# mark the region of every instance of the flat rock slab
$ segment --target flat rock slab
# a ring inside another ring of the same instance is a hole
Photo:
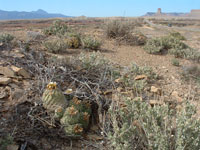
[[[30,78],[30,75],[25,69],[16,67],[17,66],[11,66],[11,68],[16,74],[21,76],[25,78]]]
[[[1,74],[7,77],[15,77],[15,72],[11,69],[8,67],[6,67],[0,66],[0,74]]]
[[[0,77],[0,85],[8,85],[12,80],[9,78],[4,77]]]

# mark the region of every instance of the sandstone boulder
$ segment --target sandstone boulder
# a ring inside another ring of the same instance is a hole
[[[11,79],[9,78],[4,77],[0,77],[0,85],[8,85],[11,81]]]

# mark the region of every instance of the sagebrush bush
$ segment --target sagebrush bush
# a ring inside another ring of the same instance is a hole
[[[88,55],[86,55],[82,53],[81,54],[79,58],[79,60],[81,63],[82,67],[86,69],[101,68],[103,67],[104,69],[106,66],[110,66],[109,63],[110,65],[110,61],[105,58],[98,52],[99,53],[93,52],[92,54]]]
[[[52,25],[49,27],[44,29],[43,32],[45,35],[63,35],[67,32],[68,32],[69,29],[67,25],[65,24],[60,20],[55,20],[57,21],[54,21]]]
[[[112,148],[116,150],[150,150],[180,150],[184,149],[189,150],[198,150],[200,147],[200,119],[195,118],[196,112],[196,108],[188,102],[183,105],[180,111],[173,110],[167,105],[157,105],[153,107],[146,102],[141,101],[136,99],[132,99],[126,98],[125,101],[124,108],[114,102],[111,105],[109,111],[112,127],[113,127],[108,136]]]
[[[200,67],[196,65],[192,65],[188,66],[185,66],[181,69],[183,69],[182,74],[183,79],[187,80],[192,79],[193,79],[200,83]]]
[[[50,39],[44,42],[44,46],[46,49],[48,51],[52,53],[60,53],[66,51],[67,47],[67,45],[65,41],[59,38],[52,38],[54,39]]]
[[[149,39],[144,47],[144,50],[151,54],[159,54],[168,53],[173,55],[178,58],[184,58],[194,60],[198,62],[200,62],[200,52],[197,51],[197,50],[190,47],[184,43],[182,42],[178,39],[171,36],[166,36],[164,37]]]
[[[142,67],[137,66],[139,65],[133,64],[132,63],[131,67],[130,67],[123,71],[122,76],[120,77],[122,81],[126,88],[127,87],[132,88],[134,92],[138,94],[138,93],[142,93],[145,87],[147,87],[147,85],[148,83],[153,81],[159,77],[154,72],[151,67],[146,67],[148,66]],[[138,75],[142,75],[147,76],[145,77],[149,79],[147,80],[134,80]]]
[[[96,50],[100,49],[102,43],[98,40],[96,38],[90,37],[84,37],[82,40],[82,45],[84,49]]]
[[[3,34],[1,35],[0,36],[0,43],[7,44],[9,44],[14,38],[15,37],[10,34]]]
[[[165,52],[168,52],[168,50],[178,50],[176,51],[182,50],[190,47],[188,47],[188,46],[179,40],[170,36],[166,36],[166,37],[155,38],[151,39],[148,40],[144,48],[148,53],[153,54],[161,54]]]
[[[171,36],[179,40],[186,40],[186,38],[182,35],[180,34],[182,33],[176,32],[171,32],[169,36]]]
[[[44,39],[44,35],[41,33],[40,32],[28,31],[27,33],[27,37],[29,41],[36,41],[43,40]]]
[[[175,58],[171,60],[172,65],[176,66],[180,66],[180,65],[179,61]]]

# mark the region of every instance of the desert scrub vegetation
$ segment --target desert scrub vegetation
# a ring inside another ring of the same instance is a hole
[[[183,79],[187,81],[191,79],[192,79],[197,82],[200,83],[200,67],[197,65],[192,65],[188,66],[185,66],[182,68],[183,72],[182,70],[182,75]]]
[[[133,32],[134,26],[129,22],[121,20],[115,20],[107,23],[106,26],[105,32],[107,37],[109,38],[116,39],[118,42],[130,45],[144,45],[146,42],[147,38],[142,33],[138,32]]]
[[[57,21],[54,21],[52,25],[49,27],[44,29],[43,32],[45,35],[59,35],[57,36],[64,35],[67,31],[68,33],[69,29],[67,25],[65,23],[60,20],[55,20]]]
[[[82,38],[82,47],[85,49],[93,50],[97,50],[100,49],[100,48],[102,44],[98,39],[88,36],[86,36]]]
[[[167,104],[163,105],[159,105],[151,106],[147,102],[136,99],[131,99],[126,97],[122,108],[117,102],[113,102],[110,107],[109,111],[112,128],[108,135],[109,140],[112,148],[116,150],[179,150],[188,150],[192,149],[195,150],[199,150],[200,146],[200,121],[197,117],[196,110],[195,106],[191,105],[189,102],[185,102],[182,106],[180,110],[174,110],[170,108]]]
[[[171,32],[169,36],[173,37],[179,40],[186,40],[186,38],[182,35],[180,34],[182,33],[176,32]]]
[[[129,23],[117,20],[113,20],[115,21],[109,21],[106,25],[106,34],[108,38],[112,38],[123,37],[127,35],[128,33],[129,35],[131,31],[131,27]]]
[[[124,69],[121,72],[121,76],[117,79],[119,79],[123,87],[125,87],[131,89],[133,94],[135,95],[139,95],[143,93],[145,88],[147,88],[149,84],[153,83],[154,81],[158,79],[158,75],[155,73],[154,72],[151,67],[146,66],[142,67],[137,65],[138,64],[132,63],[130,67],[126,68],[122,68]],[[139,78],[141,79],[136,79]]]
[[[65,36],[65,40],[67,44],[68,48],[75,48],[75,49],[80,47],[81,45],[81,34],[73,32],[69,32],[71,33],[66,33]]]
[[[59,38],[55,37],[57,38],[52,38],[44,42],[43,44],[45,48],[48,52],[54,53],[57,54],[55,53],[60,53],[66,51],[66,50],[68,46],[67,44],[63,39]]]
[[[152,54],[164,54],[168,53],[173,55],[177,58],[183,58],[193,60],[199,62],[200,60],[200,54],[197,50],[190,47],[178,39],[171,36],[166,36],[164,37],[149,39],[144,47],[144,50],[149,53]]]
[[[180,61],[179,63],[178,59],[174,58],[171,60],[171,64],[178,67],[179,65],[180,67]]]
[[[10,48],[12,46],[10,45],[14,38],[14,36],[10,34],[1,34],[0,37],[0,44],[3,44],[1,45],[8,47],[6,48]]]

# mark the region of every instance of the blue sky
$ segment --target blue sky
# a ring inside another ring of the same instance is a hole
[[[79,16],[83,15],[91,17],[95,17],[116,16],[139,16],[143,15],[147,12],[155,12],[158,8],[162,8],[163,13],[164,12],[188,12],[192,9],[200,9],[200,0],[0,0],[0,9],[3,10],[14,11],[12,10],[23,11],[33,11],[38,9],[42,9],[48,12],[53,13],[60,13],[71,16]]]

